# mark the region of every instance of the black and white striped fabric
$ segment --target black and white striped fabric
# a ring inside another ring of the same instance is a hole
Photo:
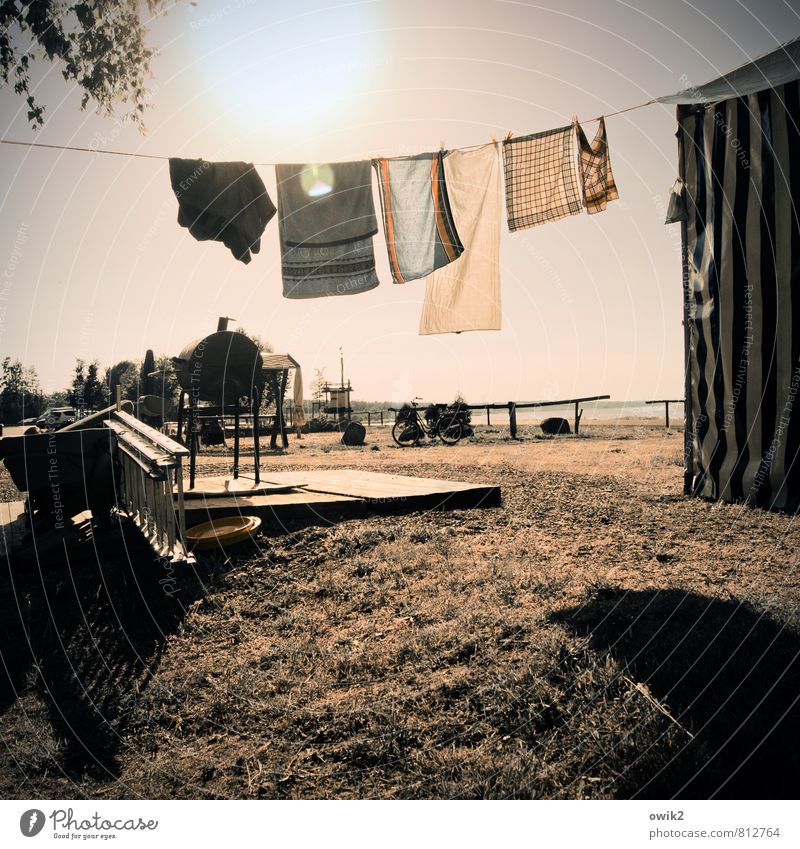
[[[687,276],[685,291],[688,300],[690,392],[686,405],[691,436],[693,484],[695,494],[725,501],[743,501],[779,509],[796,510],[800,504],[800,221],[796,201],[800,202],[800,82],[796,82],[712,104],[679,107],[681,171],[686,188],[687,214],[685,242]]]

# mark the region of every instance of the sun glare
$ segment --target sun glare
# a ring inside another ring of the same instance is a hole
[[[272,131],[323,129],[353,108],[353,97],[373,84],[375,68],[382,64],[374,12],[368,7],[331,8],[312,15],[304,13],[302,4],[286,5],[283,14],[274,12],[274,4],[246,6],[227,5],[194,21],[192,52],[203,57],[200,66],[209,99],[242,129],[269,127]]]

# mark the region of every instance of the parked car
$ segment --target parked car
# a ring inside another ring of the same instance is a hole
[[[37,421],[39,417],[35,416],[33,417],[25,418],[21,420],[16,423],[17,426],[29,426],[36,425]]]
[[[55,430],[72,423],[77,419],[76,411],[70,407],[62,407],[58,408],[48,408],[36,421],[37,427],[48,430]]]

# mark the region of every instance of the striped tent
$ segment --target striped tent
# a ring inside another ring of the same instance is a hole
[[[683,239],[686,358],[686,491],[712,499],[744,502],[793,511],[800,507],[800,221],[794,199],[800,199],[800,42],[796,41],[711,84],[661,101],[678,102],[679,171],[685,187],[686,220],[682,223]]]

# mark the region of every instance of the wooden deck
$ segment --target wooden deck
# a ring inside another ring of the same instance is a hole
[[[330,521],[336,518],[374,513],[389,513],[409,510],[456,509],[499,506],[501,498],[500,487],[347,469],[317,471],[269,472],[262,479],[259,494],[249,494],[252,481],[243,477],[230,494],[220,495],[225,486],[223,477],[197,478],[195,489],[188,492],[185,504],[188,526],[214,517],[245,514],[278,521],[287,518],[312,518]]]
[[[222,476],[198,478],[196,488],[186,493],[185,506],[187,525],[191,526],[218,517],[234,515],[254,515],[274,526],[287,519],[299,519],[319,523],[332,523],[340,519],[377,513],[397,513],[413,510],[458,509],[499,506],[501,498],[500,487],[347,469],[338,470],[268,473],[257,488],[251,478],[242,475],[235,484]],[[26,530],[23,501],[0,503],[0,558],[6,558],[13,552],[14,559],[38,557],[44,554],[61,563],[65,544],[60,533],[43,534],[34,546],[30,544],[19,547]],[[92,545],[78,538],[78,532],[91,516],[86,512],[72,519],[68,540],[70,545],[68,560],[86,556],[97,556],[97,545],[106,538],[99,535]]]

